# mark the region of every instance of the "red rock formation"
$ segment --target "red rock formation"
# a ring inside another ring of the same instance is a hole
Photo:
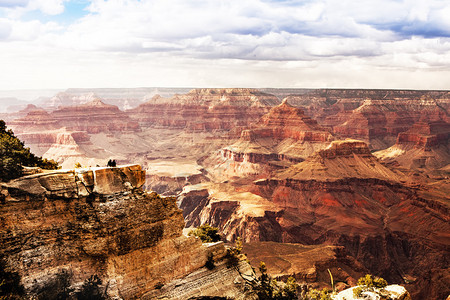
[[[88,133],[111,132],[135,131],[140,131],[139,125],[131,120],[125,113],[119,110],[116,106],[104,104],[99,98],[79,106],[66,107],[62,107],[50,113],[43,110],[32,110],[24,117],[7,123],[17,134],[23,133],[40,132],[57,129],[64,127],[70,131],[84,131]]]
[[[136,108],[128,111],[131,117],[145,127],[151,127],[160,126],[174,128],[184,128],[197,131],[229,130],[237,126],[246,126],[262,115],[267,112],[270,107],[279,103],[279,100],[274,96],[250,89],[195,89],[184,95],[176,95],[170,99],[163,98],[158,95]]]
[[[407,130],[420,120],[427,122],[443,120],[448,121],[447,109],[449,108],[450,102],[444,100],[440,101],[429,99],[423,99],[421,100],[366,100],[361,106],[354,110],[341,112],[335,117],[328,120],[328,124],[332,125],[335,134],[342,137],[348,137],[360,139],[370,143],[371,149],[382,149],[393,144],[398,134]]]
[[[447,91],[412,91],[378,90],[315,90],[299,95],[291,95],[286,98],[289,103],[302,108],[322,125],[332,128],[335,134],[342,138],[350,138],[361,139],[369,143],[371,149],[383,149],[394,144],[398,134],[407,130],[416,122],[420,120],[427,122],[441,120],[449,122],[450,96]]]
[[[181,208],[185,200],[189,220],[194,223],[200,220],[221,228],[229,240],[241,236],[245,242],[262,241],[269,241],[310,244],[328,244],[344,246],[348,253],[372,273],[382,276],[392,283],[403,283],[405,277],[411,282],[407,287],[418,300],[429,294],[438,299],[449,293],[449,282],[447,276],[436,280],[437,276],[448,271],[447,249],[450,244],[447,233],[450,229],[448,200],[445,195],[431,192],[419,192],[424,188],[419,186],[411,187],[406,183],[404,175],[385,166],[371,154],[367,145],[360,141],[333,141],[328,148],[321,150],[306,160],[280,172],[272,178],[258,180],[253,187],[237,185],[243,194],[247,190],[246,200],[257,195],[268,200],[269,205],[261,200],[256,207],[244,199],[238,201],[232,196],[220,198],[216,195],[187,195],[182,199]],[[199,206],[193,206],[191,202],[196,202]],[[447,285],[444,289],[437,288]]]
[[[240,140],[234,144],[224,148],[221,151],[223,157],[229,159],[239,162],[262,163],[267,163],[274,160],[280,160],[301,161],[316,150],[325,147],[333,139],[332,135],[314,120],[304,114],[303,110],[289,105],[285,99],[282,104],[273,108],[257,122],[250,127],[251,129],[242,131]]]
[[[387,149],[376,152],[376,156],[388,162],[396,161],[406,168],[419,169],[417,168],[436,169],[444,167],[450,163],[450,150],[449,146],[450,128],[450,124],[444,121],[436,121],[427,123],[423,122],[419,122],[415,124],[408,130],[399,134],[395,145]]]
[[[58,123],[59,127],[65,127],[69,130],[76,131],[85,131],[88,133],[93,134],[103,132],[122,132],[126,131],[131,132],[136,132],[141,130],[137,122],[132,121],[125,113],[119,110],[117,106],[105,104],[99,98],[92,101],[78,106],[68,107],[62,107],[52,112],[51,115]]]

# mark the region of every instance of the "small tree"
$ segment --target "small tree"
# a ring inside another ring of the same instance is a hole
[[[23,166],[36,167],[47,169],[57,169],[58,167],[57,163],[51,160],[42,159],[42,158],[34,155],[29,148],[25,147],[25,144],[15,136],[12,130],[7,130],[4,120],[0,120],[0,181],[8,181],[22,176]]]
[[[281,300],[291,300],[298,299],[297,291],[298,285],[296,282],[295,278],[291,277],[287,279],[286,283],[282,282],[278,282],[271,277],[267,273],[267,268],[264,262],[260,262],[259,270],[261,274],[258,278],[253,288],[256,292],[258,299],[266,300],[270,299]]]
[[[226,259],[226,263],[228,268],[232,268],[232,267],[236,268],[237,267],[240,260],[239,255],[241,254],[242,250],[242,242],[240,238],[237,238],[236,242],[235,247],[231,247],[227,249],[227,253],[225,257]]]
[[[202,241],[203,243],[214,242],[220,241],[221,237],[218,233],[218,228],[210,226],[209,224],[204,224],[189,232],[189,236],[195,236],[199,237]]]

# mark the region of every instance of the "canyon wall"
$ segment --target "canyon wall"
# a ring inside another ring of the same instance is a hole
[[[162,198],[155,193],[144,193],[141,188],[145,181],[145,173],[137,164],[114,168],[100,168],[54,171],[23,177],[1,185],[0,220],[0,255],[10,270],[18,273],[27,294],[42,299],[55,299],[69,290],[76,291],[90,278],[95,275],[101,280],[100,288],[112,299],[127,299],[138,298],[151,291],[202,268],[210,251],[218,260],[225,254],[223,244],[212,247],[203,246],[198,238],[182,236],[184,223],[181,211],[176,205],[174,198]],[[213,276],[214,280],[227,284],[220,276]],[[200,296],[199,291],[193,288],[189,293]],[[234,280],[237,274],[227,276]],[[212,296],[218,291],[210,291]]]
[[[280,171],[270,178],[257,180],[251,187],[236,181],[235,185],[246,197],[238,198],[233,194],[220,198],[220,194],[214,191],[214,187],[209,190],[187,189],[180,199],[187,224],[208,223],[220,228],[230,241],[240,236],[246,242],[270,241],[286,243],[299,243],[312,245],[325,244],[344,246],[348,254],[370,272],[386,278],[390,282],[405,283],[415,299],[429,298],[438,299],[447,296],[450,277],[443,275],[449,272],[448,249],[450,242],[448,234],[450,230],[448,199],[445,195],[433,194],[426,186],[422,186],[397,170],[390,169],[373,156],[365,142],[353,140],[333,141],[328,148],[319,151],[302,162]],[[251,198],[262,197],[256,206]]]
[[[163,98],[157,95],[145,103],[134,109],[128,111],[129,116],[137,121],[144,127],[158,127],[181,128],[196,131],[230,130],[237,126],[246,126],[265,113],[273,106],[279,104],[279,100],[275,96],[252,89],[195,89],[186,94],[178,95],[178,94],[170,98]]]

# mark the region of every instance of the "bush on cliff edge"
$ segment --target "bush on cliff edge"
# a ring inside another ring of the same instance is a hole
[[[218,233],[218,228],[210,226],[209,224],[204,224],[194,229],[189,232],[189,236],[195,236],[199,237],[202,241],[203,243],[216,242],[221,240],[221,238],[219,234]]]
[[[37,167],[45,169],[58,169],[58,164],[52,160],[44,159],[33,154],[29,148],[25,148],[24,143],[16,137],[11,129],[7,130],[4,120],[0,120],[0,181],[8,181],[22,176],[22,166]]]

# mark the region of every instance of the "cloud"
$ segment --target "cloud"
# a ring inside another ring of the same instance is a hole
[[[10,18],[18,19],[28,12],[33,11],[39,11],[46,15],[56,15],[61,14],[64,10],[64,3],[71,0],[0,0],[0,8],[7,9],[7,12]]]
[[[387,78],[386,72],[399,72],[412,83],[418,80],[405,76],[403,72],[414,70],[425,72],[442,72],[449,64],[450,18],[450,2],[441,0],[397,0],[358,0],[303,0],[245,0],[212,1],[208,0],[40,0],[20,1],[0,0],[0,7],[6,16],[0,20],[0,56],[8,57],[12,63],[19,61],[22,54],[31,68],[43,62],[60,65],[44,67],[55,72],[65,73],[63,66],[75,72],[81,71],[92,72],[106,77],[116,71],[125,74],[124,69],[133,68],[133,75],[142,74],[140,64],[168,75],[164,68],[174,72],[191,84],[187,74],[204,83],[214,80],[224,83],[233,78],[227,66],[239,73],[237,80],[246,74],[255,77],[259,71],[262,78],[269,78],[270,69],[290,83],[299,83],[289,77],[296,72],[304,77],[308,69],[320,83],[319,72],[329,80],[347,82],[352,78],[357,81],[367,77],[360,74],[364,70],[371,74],[383,74]],[[73,23],[61,22],[56,16],[65,17],[65,8],[76,2],[79,10],[86,7]],[[31,12],[39,12],[48,18],[33,18]],[[353,71],[354,75],[343,75],[340,67]],[[220,74],[227,74],[227,80],[221,80],[219,75],[213,75],[213,69]],[[53,53],[58,59],[48,60],[45,53]],[[97,68],[109,69],[104,75]],[[23,61],[16,63],[26,69]],[[333,72],[325,72],[328,66]],[[284,68],[287,75],[281,75]]]
[[[0,8],[3,7],[7,8],[22,7],[26,6],[28,4],[29,0],[0,0]]]

